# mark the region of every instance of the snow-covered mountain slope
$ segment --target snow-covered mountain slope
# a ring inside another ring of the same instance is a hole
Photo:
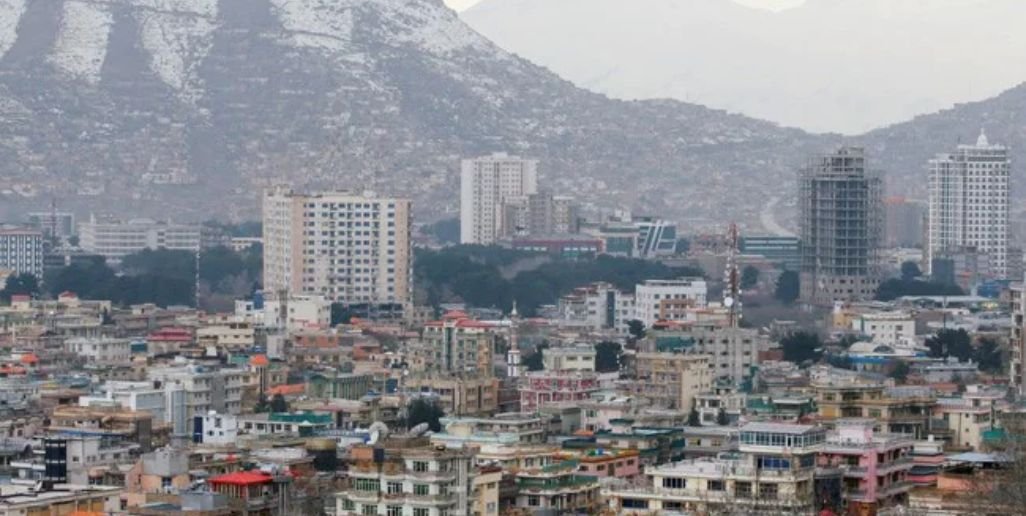
[[[736,115],[673,101],[623,102],[585,91],[498,47],[465,25],[441,0],[0,0],[0,186],[31,184],[83,209],[153,212],[183,218],[219,213],[246,217],[258,212],[259,189],[278,182],[305,187],[367,188],[416,198],[419,213],[437,214],[455,209],[459,157],[502,150],[541,158],[546,184],[602,204],[618,204],[694,218],[720,211],[726,199],[761,196],[763,188],[744,179],[752,174],[778,179],[789,177],[791,164],[781,160],[778,148],[792,149],[798,162],[811,141],[804,133]],[[739,204],[737,218],[756,217],[758,202]]]
[[[1026,16],[1026,2],[1019,0],[808,0],[793,8],[777,12],[747,7],[731,0],[484,0],[460,15],[469,24],[502,47],[550,69],[581,86],[619,98],[673,98],[725,109],[813,131],[833,131],[855,134],[964,102],[989,98],[1026,79],[1021,63],[1026,62],[1026,33],[1019,27]],[[767,5],[766,0],[752,0],[748,5]]]

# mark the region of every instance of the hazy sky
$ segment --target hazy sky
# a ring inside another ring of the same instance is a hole
[[[775,10],[783,9],[793,7],[802,4],[806,0],[732,0],[737,3],[754,7]],[[451,7],[457,10],[462,10],[470,7],[481,0],[446,0],[446,3]]]

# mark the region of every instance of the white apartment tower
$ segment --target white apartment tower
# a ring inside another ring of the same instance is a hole
[[[982,131],[975,145],[959,145],[954,153],[939,154],[929,162],[929,221],[926,265],[931,266],[933,259],[946,253],[967,249],[988,255],[995,275],[1008,280],[1009,198],[1010,161],[1006,147],[989,143]]]
[[[372,193],[327,192],[312,194],[302,194],[280,188],[267,191],[263,200],[264,288],[273,295],[283,292],[293,295],[318,295],[335,302],[363,305],[408,304],[412,299],[411,201],[404,199],[378,197]]]
[[[460,207],[461,243],[468,244],[492,244],[501,236],[506,203],[514,199],[537,193],[537,161],[510,156],[503,152],[479,158],[463,160],[461,171],[461,203]]]

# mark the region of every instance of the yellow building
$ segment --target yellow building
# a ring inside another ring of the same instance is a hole
[[[438,396],[439,402],[445,413],[451,416],[480,415],[492,414],[498,410],[498,379],[490,377],[480,377],[464,378],[449,376],[428,375],[419,377],[414,377],[404,380],[405,387],[412,391],[429,392]]]
[[[820,417],[825,423],[842,418],[869,418],[877,421],[876,430],[881,432],[911,434],[917,439],[924,438],[929,434],[931,423],[931,415],[937,401],[928,388],[915,386],[889,387],[876,383],[867,383],[849,379],[823,379],[813,383],[811,387],[815,395]]]
[[[631,394],[658,407],[689,411],[694,405],[695,396],[711,389],[712,379],[709,356],[703,355],[649,352],[636,354],[634,363],[635,373],[635,380],[627,385]]]

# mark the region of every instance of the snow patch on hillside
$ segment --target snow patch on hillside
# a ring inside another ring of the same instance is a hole
[[[187,100],[193,100],[201,94],[202,85],[196,69],[211,49],[213,33],[217,26],[212,19],[161,13],[157,14],[144,14],[140,20],[142,44],[151,57],[151,68],[157,76]]]
[[[18,25],[26,7],[25,0],[0,0],[0,58],[6,53],[16,41]]]
[[[100,72],[106,56],[109,37],[113,20],[109,6],[74,0],[65,1],[63,8],[59,31],[53,50],[48,59],[54,66],[74,77],[96,84],[100,78]]]
[[[271,0],[285,29],[290,32],[294,43],[299,46],[317,48],[335,51],[344,51],[348,49],[353,27],[353,14],[347,1],[334,0]]]

